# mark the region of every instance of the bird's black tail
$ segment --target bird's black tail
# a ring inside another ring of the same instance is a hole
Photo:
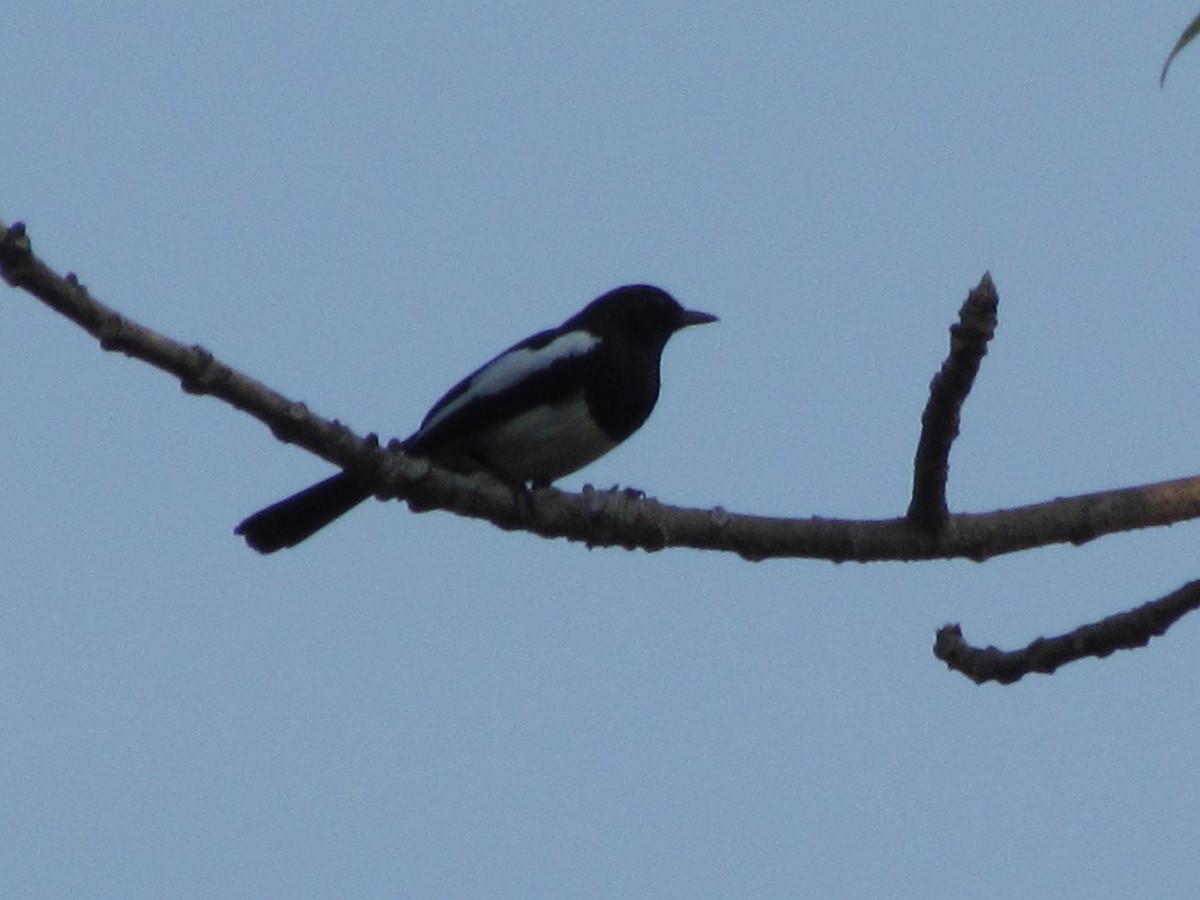
[[[265,554],[296,545],[370,497],[372,492],[345,473],[340,473],[263,509],[244,520],[235,528],[235,533],[243,536],[250,547]]]

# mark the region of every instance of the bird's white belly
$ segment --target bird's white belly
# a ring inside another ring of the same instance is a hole
[[[536,407],[490,429],[478,442],[483,455],[497,470],[518,480],[548,483],[585,466],[613,448],[617,443],[593,422],[581,393],[559,404]]]

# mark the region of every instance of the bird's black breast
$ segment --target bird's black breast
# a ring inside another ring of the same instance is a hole
[[[616,442],[624,441],[645,422],[656,404],[660,387],[659,366],[662,347],[644,347],[630,342],[604,341],[587,360],[584,394],[590,413],[600,428]]]

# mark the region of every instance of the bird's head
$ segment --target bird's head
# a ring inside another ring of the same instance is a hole
[[[569,321],[565,327],[578,327],[602,336],[618,331],[631,339],[655,344],[661,347],[673,333],[685,327],[717,321],[717,317],[711,314],[683,308],[668,292],[650,285],[639,284],[619,287],[599,297]]]

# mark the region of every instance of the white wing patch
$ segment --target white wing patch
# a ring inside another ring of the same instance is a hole
[[[585,330],[575,330],[560,336],[542,347],[516,349],[503,354],[476,372],[465,390],[439,410],[422,426],[421,431],[428,431],[478,397],[498,394],[532,374],[548,368],[558,361],[586,353],[600,342],[601,338]]]

